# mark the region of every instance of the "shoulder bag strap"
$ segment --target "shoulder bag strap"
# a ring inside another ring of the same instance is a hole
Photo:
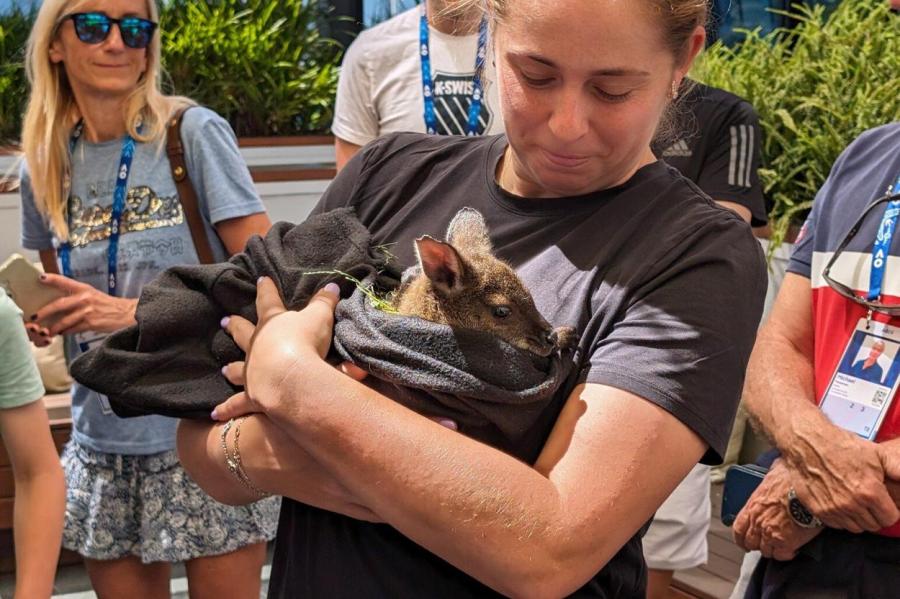
[[[183,116],[188,108],[182,108],[169,118],[167,132],[167,141],[166,148],[172,174],[189,227],[195,248],[201,264],[210,264],[215,262],[212,251],[200,211],[198,199],[188,173],[185,158],[185,154],[180,132]]]

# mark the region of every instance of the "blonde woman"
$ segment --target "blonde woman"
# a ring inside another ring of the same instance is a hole
[[[66,335],[68,357],[82,353],[110,333],[133,323],[140,288],[168,266],[199,262],[164,148],[167,118],[178,109],[192,104],[189,99],[163,96],[159,89],[160,57],[157,8],[152,0],[46,0],[42,5],[29,40],[27,63],[32,88],[22,138],[25,159],[22,171],[23,246],[38,251],[47,271],[43,282],[66,295],[25,318],[32,341],[42,345],[55,335]],[[202,492],[179,464],[175,451],[175,421],[163,417],[117,418],[104,397],[76,383],[72,400],[73,436],[62,457],[68,485],[64,547],[83,554],[93,586],[100,597],[169,597],[170,562],[185,561],[191,597],[258,597],[266,541],[273,537],[277,505],[272,499],[239,508],[220,505]],[[270,224],[226,122],[213,112],[199,107],[186,111],[181,131],[188,168],[216,259],[241,250],[250,235],[265,233]]]

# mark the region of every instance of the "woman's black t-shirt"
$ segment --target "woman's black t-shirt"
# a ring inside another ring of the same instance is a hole
[[[314,212],[352,205],[378,244],[389,244],[400,269],[415,263],[414,239],[425,234],[441,238],[457,210],[468,205],[483,213],[497,254],[513,266],[534,297],[537,308],[553,326],[575,326],[580,336],[574,372],[533,429],[511,453],[530,464],[536,459],[568,395],[578,383],[603,384],[629,391],[668,410],[710,445],[703,461],[717,464],[725,450],[768,283],[763,255],[748,226],[734,213],[715,204],[686,178],[660,160],[644,167],[621,186],[577,197],[534,200],[507,195],[495,182],[495,170],[506,146],[505,136],[468,138],[398,134],[381,138],[358,152],[329,187]],[[363,522],[284,499],[279,526],[268,597],[393,597],[483,597],[497,594],[386,525]],[[638,532],[575,597],[643,597],[646,577]]]

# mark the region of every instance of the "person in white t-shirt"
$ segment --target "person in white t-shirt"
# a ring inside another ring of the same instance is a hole
[[[448,11],[448,0],[427,0],[422,4],[361,33],[348,49],[343,61],[332,128],[335,138],[336,162],[338,171],[364,145],[386,133],[407,131],[428,132],[426,89],[430,89],[433,100],[433,133],[447,135],[494,134],[503,132],[496,87],[493,83],[493,66],[490,60],[482,60],[483,70],[476,70],[479,49],[487,44],[487,29],[478,10]],[[424,17],[428,25],[423,39],[422,21]],[[472,102],[477,100],[476,114],[472,114]],[[423,60],[423,47],[427,49],[427,59]]]

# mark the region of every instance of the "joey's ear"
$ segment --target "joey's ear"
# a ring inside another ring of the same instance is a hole
[[[456,250],[450,244],[435,240],[427,235],[416,240],[416,248],[419,262],[423,273],[427,276],[438,291],[449,294],[456,293],[464,289],[463,278],[465,274],[463,262]]]
[[[446,238],[448,242],[464,253],[468,252],[491,253],[492,247],[487,227],[483,217],[478,211],[472,208],[467,207],[460,210],[449,225]]]

